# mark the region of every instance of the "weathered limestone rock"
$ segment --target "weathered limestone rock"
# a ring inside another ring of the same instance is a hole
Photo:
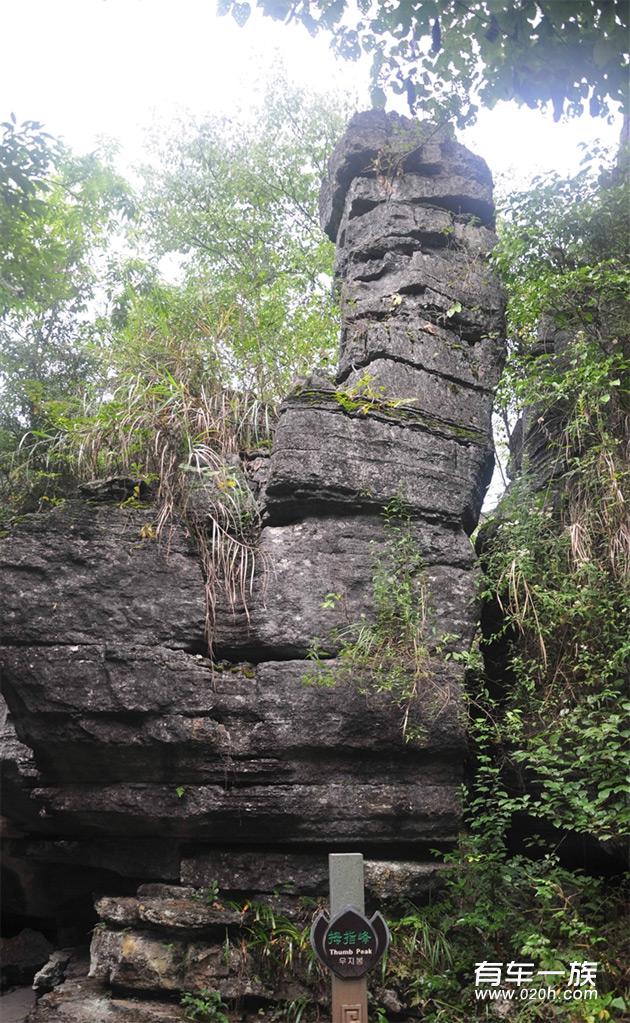
[[[40,996],[48,992],[61,985],[65,979],[66,971],[72,955],[72,949],[54,951],[42,968],[38,971],[33,979],[33,989]]]
[[[40,777],[35,762],[32,749],[19,741],[5,701],[0,695],[0,774],[2,778],[2,838],[22,836],[22,827],[34,827],[37,821],[37,811],[32,801],[32,791]]]
[[[373,618],[374,608],[372,579],[376,568],[383,558],[389,538],[382,515],[359,514],[356,504],[336,515],[313,516],[279,526],[266,526],[261,533],[261,553],[268,566],[267,577],[255,589],[249,608],[249,623],[229,612],[222,614],[217,624],[217,647],[233,655],[239,651],[239,635],[246,629],[251,652],[258,661],[257,645],[278,656],[305,658],[315,638],[331,656],[339,650],[339,642],[333,633],[348,623]],[[470,643],[470,613],[475,601],[475,590],[472,547],[457,530],[439,529],[429,523],[417,522],[414,526],[414,534],[423,555],[429,589],[429,611],[435,631],[461,635],[463,647]],[[325,596],[332,592],[340,594],[339,604],[333,609],[325,606]],[[289,497],[289,507],[296,507]]]
[[[175,881],[179,878],[180,862],[179,844],[174,840],[130,839],[124,836],[111,837],[101,835],[97,838],[65,839],[42,839],[23,842],[19,848],[21,858],[32,864],[39,864],[48,874],[58,866],[79,876],[87,870],[98,869],[106,871],[119,878],[136,878],[147,876],[165,881]],[[89,890],[94,890],[98,885],[93,883]]]
[[[337,268],[342,304],[342,348],[338,390],[308,392],[288,399],[281,417],[272,454],[266,496],[269,521],[321,503],[380,508],[397,493],[413,515],[474,529],[493,466],[491,435],[491,394],[502,364],[503,295],[486,258],[494,242],[491,176],[485,163],[456,143],[450,134],[391,114],[357,114],[331,159],[329,181],[322,194],[322,226],[337,244]]]
[[[145,709],[159,710],[165,685],[168,691],[172,680],[160,684],[160,663],[174,648],[204,653],[204,587],[199,565],[183,528],[174,528],[164,548],[139,536],[152,511],[122,510],[70,502],[47,515],[28,518],[18,540],[0,542],[0,561],[5,597],[2,660],[7,688],[12,689],[13,659],[20,660],[19,673],[26,671],[31,651],[38,658],[37,677],[51,649],[51,661],[65,660],[82,665],[75,670],[74,696],[83,706],[98,709],[103,682],[83,660],[94,659],[96,649],[107,650],[107,674],[114,679],[125,672],[126,649],[152,651],[134,679],[127,680],[136,697],[122,696],[118,712],[142,709],[132,700],[141,694]],[[314,638],[322,641],[331,655],[338,649],[330,634],[341,625],[372,613],[371,582],[377,560],[388,537],[380,514],[352,514],[354,506],[338,516],[324,515],[261,530],[259,572],[247,610],[219,605],[215,641],[219,652],[235,660],[274,660],[277,656],[305,658]],[[461,635],[463,648],[468,645],[474,620],[474,558],[471,546],[459,530],[420,521],[414,527],[433,591],[430,606],[436,630]],[[327,593],[341,592],[344,606],[337,612],[321,607]],[[389,464],[393,488],[400,470]],[[39,565],[30,584],[31,559]],[[40,688],[49,689],[49,680],[41,677]],[[44,694],[39,690],[30,697],[37,702]],[[25,603],[33,610],[23,619]],[[18,695],[13,691],[10,698],[14,706]]]
[[[316,512],[324,505],[380,510],[397,496],[414,516],[441,522],[452,529],[459,525],[471,532],[477,522],[483,498],[493,472],[493,453],[488,434],[449,422],[438,413],[429,417],[410,406],[399,408],[375,407],[366,414],[358,410],[346,411],[331,391],[291,397],[284,405],[277,428],[266,493],[266,511],[270,522],[311,509]]]
[[[278,891],[291,895],[302,894],[312,896],[326,894],[328,889],[328,862],[326,853],[315,854],[270,852],[264,858],[255,852],[209,850],[200,853],[184,856],[182,860],[182,881],[199,888],[216,883],[222,892],[246,892],[252,887],[261,894],[268,895]],[[442,864],[367,859],[364,870],[367,900],[381,905],[406,899],[423,901],[429,892],[438,885]]]
[[[6,678],[21,689],[22,703],[21,729],[51,768],[46,774],[77,781],[116,779],[132,766],[136,782],[155,779],[161,753],[168,752],[171,766],[179,748],[202,778],[204,769],[223,777],[226,771],[239,771],[239,761],[286,760],[286,771],[295,770],[295,761],[319,749],[331,758],[332,771],[322,765],[320,777],[336,772],[335,751],[401,755],[407,747],[400,733],[400,711],[386,693],[364,692],[346,681],[332,687],[317,685],[318,668],[306,661],[269,662],[212,669],[209,659],[179,651],[161,651],[159,659],[146,648],[108,651],[100,647],[71,648],[51,647],[25,657],[20,649],[13,649],[5,661]],[[412,709],[412,721],[426,733],[411,744],[410,756],[423,751],[459,753],[463,737],[455,696],[458,667],[435,660],[423,693]],[[154,684],[155,698],[151,702],[149,680]],[[120,746],[120,763],[113,753]],[[62,750],[69,761],[60,763]],[[334,674],[334,659],[327,669]],[[277,777],[284,773],[280,762]],[[148,775],[143,777],[143,761]]]
[[[496,236],[492,230],[472,221],[464,215],[453,215],[450,211],[433,206],[421,206],[394,200],[391,195],[387,203],[379,202],[366,211],[360,209],[361,201],[356,190],[370,186],[364,178],[357,180],[347,198],[347,211],[339,235],[340,245],[336,262],[338,273],[361,279],[369,280],[370,273],[363,270],[370,261],[398,255],[408,256],[417,252],[419,248],[430,247],[444,254],[458,244],[474,254],[486,255],[496,243]]]
[[[377,111],[370,111],[354,115],[343,138],[331,156],[328,177],[322,187],[320,202],[320,216],[323,229],[335,240],[343,214],[348,190],[354,181],[374,180],[383,185],[384,193],[392,195],[394,185],[414,193],[421,202],[429,194],[435,207],[443,205],[437,199],[443,196],[446,209],[466,210],[466,204],[481,198],[488,204],[484,209],[489,221],[493,223],[492,179],[486,163],[455,141],[450,126],[437,127],[394,114]],[[482,211],[474,210],[475,215],[480,216]]]
[[[191,896],[182,898],[146,895],[141,894],[142,888],[147,889],[146,885],[139,889],[139,897],[103,897],[97,900],[95,907],[100,919],[114,926],[147,928],[194,935],[207,934],[220,939],[231,929],[238,928],[242,923],[243,915],[235,910],[215,907]]]
[[[320,784],[241,785],[230,790],[218,785],[187,785],[181,798],[172,785],[129,783],[122,785],[84,784],[42,788],[38,792],[47,813],[57,819],[61,827],[71,832],[79,828],[90,833],[115,832],[142,836],[159,833],[167,837],[194,838],[214,843],[250,844],[264,834],[266,841],[291,845],[314,843],[336,848],[351,842],[385,846],[421,841],[426,846],[455,841],[460,821],[459,777],[451,771],[440,777],[440,764],[428,767],[428,779],[377,783],[345,780]]]
[[[404,305],[406,296],[414,296],[413,309],[440,325],[452,318],[464,339],[473,341],[501,327],[503,310],[501,293],[497,282],[481,255],[476,252],[471,255],[465,248],[439,251],[415,252],[410,255],[388,254],[381,258],[368,260],[360,266],[350,265],[345,278],[342,300],[351,320],[361,319],[368,315],[380,319]]]
[[[177,1002],[182,991],[210,988],[240,1003],[234,1021],[306,994],[306,987],[288,977],[271,982],[247,944],[247,919],[213,898],[216,888],[298,920],[300,895],[326,895],[326,853],[332,849],[364,849],[368,903],[379,905],[426,897],[441,873],[429,850],[453,843],[461,823],[459,797],[465,746],[460,695],[463,667],[444,653],[468,650],[477,622],[476,575],[470,540],[492,470],[491,399],[501,368],[503,299],[486,258],[494,242],[491,176],[484,162],[458,144],[449,131],[376,112],[356,117],[331,158],[329,179],[322,191],[322,224],[337,244],[337,274],[342,310],[340,369],[335,383],[313,377],[283,405],[271,454],[246,453],[234,468],[248,484],[262,520],[257,568],[247,608],[217,600],[213,661],[205,643],[205,586],[200,559],[185,523],[176,523],[162,545],[150,539],[154,508],[125,505],[133,480],[95,481],[79,499],[23,521],[15,535],[0,542],[4,595],[0,655],[2,686],[15,732],[4,734],[4,756],[13,795],[8,806],[20,825],[10,840],[9,861],[19,879],[74,875],[73,899],[99,889],[90,980],[70,977],[41,999],[30,1023],[173,1023],[184,1018]],[[359,625],[369,629],[379,612],[374,579],[389,571],[392,533],[383,511],[402,504],[417,555],[408,581],[426,603],[421,681],[407,708],[377,687],[366,663],[349,679],[343,649]],[[191,494],[198,520],[216,496],[202,487]],[[408,717],[411,741],[403,741],[402,716]]]
[[[81,502],[69,502],[44,515],[27,516],[17,537],[8,537],[1,543],[0,566],[3,582],[3,607],[0,625],[0,642],[6,646],[89,645],[100,640],[150,646],[163,645],[173,648],[204,649],[204,609],[202,573],[195,550],[182,528],[175,528],[164,547],[141,537],[142,525],[152,522],[152,510],[117,509]]]
[[[111,991],[99,980],[74,979],[64,983],[49,994],[44,995],[26,1019],[25,1023],[186,1023],[185,1011],[178,1004],[150,1001],[129,997],[112,997]]]
[[[166,942],[160,938],[137,933],[123,932],[104,928],[96,930],[92,942],[90,976],[106,980],[111,987],[132,990],[168,992],[183,989],[184,962],[185,947],[179,942]]]
[[[216,936],[214,943],[174,939],[169,930],[154,934],[144,931],[122,931],[97,927],[91,945],[90,977],[102,981],[119,991],[167,995],[185,991],[200,991],[206,989],[217,991],[226,999],[261,999],[274,1002],[287,1001],[307,994],[305,987],[288,976],[272,986],[260,977],[260,966],[237,937],[231,942],[228,935]]]
[[[477,400],[471,405],[469,398],[470,387],[427,371],[419,365],[412,365],[387,358],[376,357],[369,362],[370,387],[383,394],[403,394],[415,410],[426,418],[434,416],[437,408],[446,421],[462,431],[478,431],[483,429],[491,412],[493,397],[490,391],[478,389]],[[365,373],[363,365],[350,370],[343,382],[345,388],[360,387]]]
[[[16,935],[9,938],[0,938],[0,978],[3,987],[23,983],[30,983],[34,975],[46,962],[52,949],[51,944],[42,933],[31,928],[26,928]]]
[[[373,363],[385,360],[401,367],[410,366],[459,385],[464,384],[483,395],[490,393],[499,378],[502,360],[502,351],[491,338],[483,338],[474,343],[469,343],[444,327],[429,321],[411,297],[396,308],[388,318],[375,321],[348,316],[343,331],[339,378],[344,383],[351,373],[373,367]],[[419,400],[414,407],[422,408]]]

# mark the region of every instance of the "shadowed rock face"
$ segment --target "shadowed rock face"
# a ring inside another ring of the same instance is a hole
[[[113,1002],[107,987],[142,995],[216,985],[224,994],[273,1001],[288,994],[270,991],[243,963],[223,958],[217,929],[237,926],[189,899],[193,888],[218,882],[223,892],[268,898],[281,889],[290,898],[326,893],[326,851],[359,848],[374,857],[367,870],[368,893],[379,901],[424,896],[438,872],[427,850],[454,842],[460,823],[459,794],[465,745],[460,703],[461,669],[443,650],[467,650],[476,625],[475,566],[469,541],[492,470],[491,401],[501,366],[502,296],[485,259],[494,242],[491,176],[484,162],[457,144],[448,133],[377,112],[355,116],[332,158],[322,194],[322,225],[337,242],[337,277],[343,311],[338,379],[301,387],[283,405],[265,480],[261,468],[255,481],[263,519],[258,568],[248,608],[217,608],[214,666],[204,650],[204,583],[198,555],[184,525],[175,525],[165,545],[146,538],[153,509],[129,509],[107,500],[112,488],[94,487],[88,497],[24,521],[18,532],[0,543],[3,592],[1,667],[10,720],[4,732],[11,814],[10,863],[19,905],[52,869],[93,890],[96,876],[113,895],[96,907],[106,927],[93,940],[92,984],[83,996],[69,981],[67,998],[46,994],[34,1019],[88,1019],[97,1002],[103,1019],[180,1019],[155,1002],[150,1011]],[[368,677],[351,679],[339,668],[340,630],[374,617],[373,576],[387,556],[388,533],[383,512],[393,499],[404,502],[423,568],[413,569],[427,596],[427,675],[408,713],[415,739],[403,741],[401,708]],[[327,661],[333,687],[316,685],[318,667],[307,656],[315,640]],[[132,882],[148,882],[132,897]]]

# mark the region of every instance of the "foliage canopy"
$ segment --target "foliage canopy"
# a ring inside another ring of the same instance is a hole
[[[460,127],[474,118],[478,103],[491,108],[500,100],[515,100],[532,108],[551,103],[556,120],[565,113],[580,114],[587,107],[593,116],[609,114],[610,104],[624,104],[627,98],[628,6],[625,0],[473,0],[456,0],[392,0],[359,0],[356,7],[345,0],[256,0],[266,15],[285,21],[300,20],[312,34],[322,29],[332,33],[335,47],[342,56],[355,60],[364,52],[372,55],[373,102],[383,106],[386,86],[406,95],[411,111],[456,117]],[[248,0],[220,0],[218,9],[243,23],[251,13]]]
[[[76,158],[60,141],[49,136],[36,121],[17,125],[14,118],[1,125],[0,161],[0,453],[12,451],[26,431],[42,429],[47,417],[45,401],[66,399],[84,389],[96,368],[90,347],[100,328],[93,309],[104,271],[105,249],[110,238],[134,214],[130,187],[114,172],[109,154],[104,152]]]
[[[261,400],[279,401],[295,377],[308,372],[335,350],[338,321],[330,296],[334,249],[319,227],[318,197],[328,155],[344,127],[344,111],[339,106],[294,89],[281,76],[263,98],[256,118],[240,121],[217,117],[185,126],[179,135],[156,143],[157,166],[144,168],[143,224],[155,257],[178,253],[189,297],[196,291],[198,306],[205,304],[208,321],[220,328],[215,347],[215,369],[223,371],[225,385],[254,392]]]
[[[508,288],[511,351],[500,394],[504,412],[526,416],[520,472],[503,502],[484,550],[488,597],[502,606],[501,635],[511,649],[505,669],[511,683],[499,702],[486,692],[488,714],[514,784],[514,812],[526,812],[563,835],[588,834],[604,842],[621,843],[630,826],[624,765],[629,705],[625,691],[630,652],[628,643],[630,612],[630,367],[626,303],[629,286],[627,242],[628,177],[599,169],[592,153],[587,155],[580,171],[569,180],[553,174],[537,181],[535,192],[514,194],[505,206],[501,242],[494,258]]]

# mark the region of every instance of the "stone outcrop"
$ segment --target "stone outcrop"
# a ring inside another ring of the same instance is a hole
[[[11,938],[0,938],[0,977],[3,986],[29,982],[35,971],[44,965],[51,951],[51,945],[42,933],[26,928]]]
[[[322,196],[322,224],[337,244],[337,276],[343,314],[338,379],[307,381],[283,403],[270,458],[249,455],[262,522],[257,572],[247,608],[217,604],[212,660],[206,650],[204,581],[198,553],[184,523],[175,523],[166,542],[152,540],[153,509],[111,501],[112,486],[95,485],[79,499],[27,520],[0,545],[3,582],[1,681],[11,717],[4,734],[16,828],[8,839],[15,910],[50,871],[103,893],[95,906],[101,922],[93,937],[91,978],[83,989],[75,976],[41,999],[33,1020],[180,1020],[180,1009],[166,1004],[182,992],[211,986],[249,1009],[304,996],[299,984],[270,985],[236,939],[247,920],[193,898],[200,888],[220,889],[222,897],[266,900],[291,917],[300,896],[325,897],[327,851],[361,849],[368,855],[367,887],[375,906],[426,895],[440,872],[429,851],[453,843],[460,825],[459,792],[465,748],[460,691],[463,669],[444,652],[468,649],[476,625],[475,568],[470,540],[492,470],[491,402],[501,366],[502,296],[485,258],[494,241],[491,178],[485,163],[457,144],[448,132],[376,112],[356,116],[334,154]],[[349,628],[375,619],[373,576],[386,565],[391,535],[383,511],[394,501],[404,509],[407,530],[422,559],[412,584],[426,593],[426,671],[406,713],[412,741],[404,741],[403,708],[368,677],[350,679],[339,660]],[[51,906],[31,901],[26,917],[47,916]],[[146,995],[163,999],[150,1005],[136,1001]]]

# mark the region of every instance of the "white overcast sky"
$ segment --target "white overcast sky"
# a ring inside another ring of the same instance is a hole
[[[338,90],[356,98],[361,110],[369,106],[367,64],[336,61],[323,35],[314,39],[299,25],[286,26],[254,12],[245,28],[239,28],[230,17],[216,16],[216,0],[0,0],[3,43],[0,67],[0,119],[5,120],[12,110],[19,120],[42,120],[53,134],[61,135],[78,152],[88,151],[100,135],[120,140],[122,167],[129,167],[142,160],[144,132],[158,119],[168,120],[188,110],[199,117],[207,113],[232,114],[249,106],[279,54],[291,79],[317,90]],[[620,133],[620,118],[613,126],[586,116],[560,125],[538,112],[503,103],[496,110],[483,112],[477,125],[460,136],[465,143],[486,159],[503,187],[524,185],[533,174],[547,169],[572,170],[580,159],[576,144],[598,138],[614,145]]]

